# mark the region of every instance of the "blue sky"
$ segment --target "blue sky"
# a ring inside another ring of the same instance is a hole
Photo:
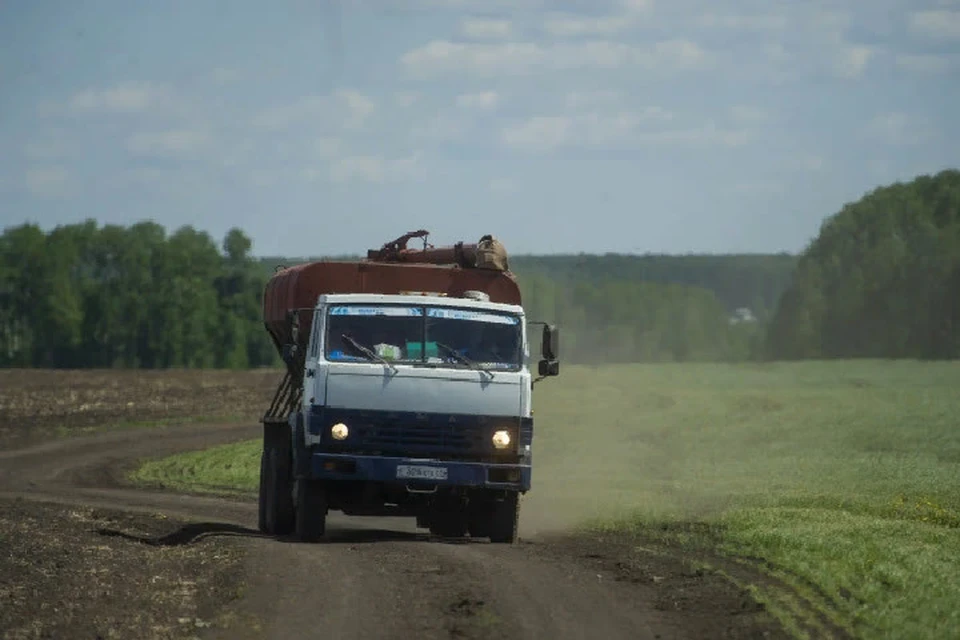
[[[512,253],[801,251],[825,218],[877,186],[960,164],[960,0],[511,0],[302,0],[251,2],[90,0],[86,2],[13,0],[0,4],[0,220],[4,227],[31,221],[47,228],[92,217],[105,224],[154,219],[170,229],[193,223],[219,239],[235,225],[251,235],[256,255],[311,255],[364,251],[409,230],[427,227],[438,245],[495,233]]]

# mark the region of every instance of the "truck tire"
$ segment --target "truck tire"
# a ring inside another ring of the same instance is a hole
[[[328,505],[325,485],[320,481],[303,478],[296,481],[296,513],[295,522],[297,538],[303,542],[316,542],[324,536]]]
[[[259,482],[258,511],[258,527],[259,531],[266,534],[270,533],[270,528],[267,517],[267,495],[268,495],[266,478],[267,470],[267,454],[265,448],[261,454]]]
[[[489,539],[494,543],[515,544],[518,540],[519,508],[519,493],[514,491],[508,491],[502,500],[494,500],[491,506],[489,528]]]
[[[279,447],[275,445],[265,445],[261,459],[260,493],[259,498],[259,524],[262,532],[271,535],[287,535],[292,532],[294,524],[294,514],[292,490],[292,462],[288,447]]]

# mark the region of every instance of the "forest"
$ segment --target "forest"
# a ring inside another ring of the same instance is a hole
[[[575,363],[690,361],[863,357],[956,358],[960,350],[960,172],[951,170],[876,189],[824,220],[819,236],[800,254],[700,255],[511,255],[530,319],[554,322],[562,327],[563,361]],[[151,220],[124,227],[87,221],[46,231],[31,223],[6,228],[0,238],[0,366],[39,367],[249,368],[279,364],[260,319],[262,288],[277,264],[293,265],[305,259],[254,257],[251,239],[240,229],[231,229],[219,243],[207,233],[187,225],[171,232]]]
[[[875,189],[825,220],[817,237],[800,256],[790,286],[785,290],[768,326],[764,356],[779,359],[842,358],[889,358],[954,359],[960,356],[960,170],[947,170]]]

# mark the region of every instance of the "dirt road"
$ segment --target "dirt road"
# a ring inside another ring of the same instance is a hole
[[[259,436],[257,426],[200,425],[129,430],[54,441],[29,448],[0,452],[0,494],[12,533],[0,534],[8,556],[0,567],[0,609],[12,602],[0,624],[4,637],[42,637],[29,630],[39,625],[23,616],[69,616],[54,637],[104,637],[95,606],[129,608],[114,626],[158,637],[263,638],[608,638],[735,638],[786,637],[746,594],[719,576],[690,569],[679,558],[637,550],[635,541],[614,537],[533,536],[514,546],[431,538],[406,520],[329,516],[330,541],[311,545],[261,536],[256,529],[256,504],[251,500],[144,491],[124,485],[124,473],[136,460]],[[164,608],[159,587],[146,614],[134,595],[160,580],[187,586],[197,624],[181,614],[186,596]],[[61,549],[46,572],[42,553],[33,548],[46,533],[61,544],[76,537],[76,549]],[[66,589],[77,584],[44,612],[31,596],[42,598],[45,589]],[[90,594],[86,574],[99,575]],[[69,572],[73,561],[88,563]],[[149,614],[149,622],[129,622]],[[84,598],[96,602],[84,609]]]

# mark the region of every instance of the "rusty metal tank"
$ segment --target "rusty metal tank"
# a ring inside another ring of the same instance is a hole
[[[370,293],[397,294],[403,292],[439,292],[451,297],[462,297],[466,291],[480,291],[486,293],[492,302],[521,304],[521,295],[517,281],[509,269],[477,268],[478,244],[459,243],[446,247],[433,247],[426,244],[427,231],[422,230],[406,234],[376,250],[369,250],[366,260],[348,261],[315,261],[277,271],[266,284],[263,299],[263,318],[265,326],[279,352],[283,345],[293,342],[288,313],[300,309],[298,316],[300,329],[297,343],[305,351],[313,315],[312,310],[321,294],[340,293]],[[407,242],[413,238],[424,238],[423,249],[407,249]]]

